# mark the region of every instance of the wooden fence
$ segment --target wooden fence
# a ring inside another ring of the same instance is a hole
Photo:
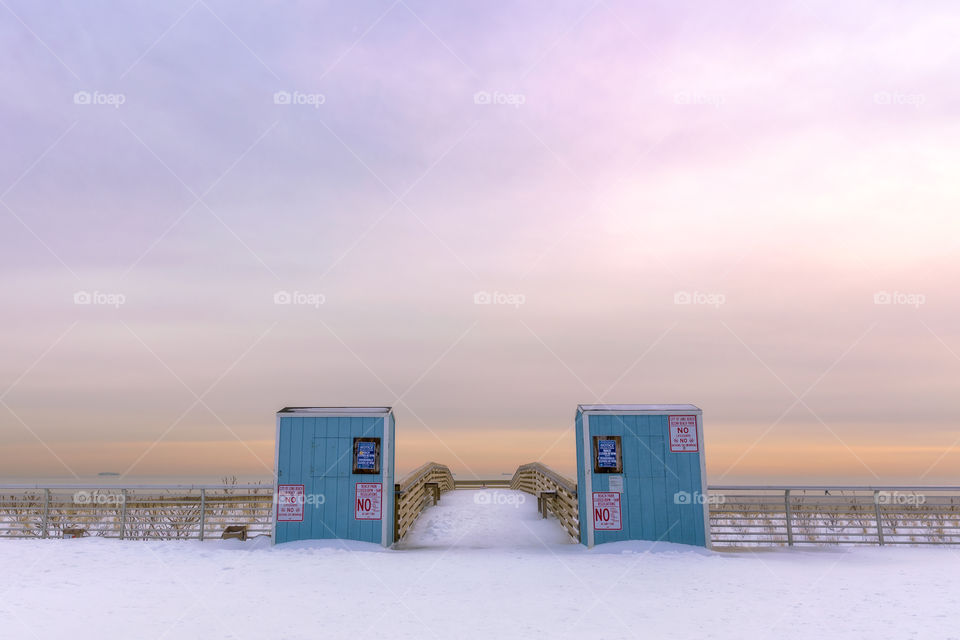
[[[515,473],[510,484],[511,489],[524,491],[537,497],[541,513],[545,516],[549,513],[553,514],[571,537],[575,540],[579,540],[579,520],[577,488],[575,483],[542,464],[535,462],[520,466]]]
[[[712,546],[719,548],[854,544],[883,545],[960,545],[960,486],[925,487],[755,486],[710,486],[708,494]],[[0,486],[0,538],[55,538],[82,535],[142,540],[161,539],[201,539],[221,536],[230,527],[241,527],[247,536],[270,535],[273,516],[273,487],[260,485],[159,486],[95,487],[76,485],[48,486]],[[448,466],[429,462],[413,471],[396,486],[394,540],[401,540],[424,509],[437,501],[442,493],[458,488],[504,488],[503,480],[455,482]],[[543,515],[552,514],[575,541],[579,538],[577,484],[538,462],[519,466],[508,486],[536,496]]]
[[[438,503],[441,494],[454,489],[454,481],[451,471],[447,466],[433,462],[428,462],[410,473],[399,483],[395,485],[395,499],[394,542],[400,541],[421,513],[426,507]]]
[[[227,527],[241,527],[245,536],[270,535],[273,499],[273,487],[260,485],[218,485],[200,486],[144,485],[128,487],[91,487],[76,485],[63,485],[54,487],[25,488],[16,486],[0,487],[0,537],[33,538],[52,538],[82,536],[94,536],[141,540],[221,537]]]
[[[876,487],[852,486],[755,486],[713,486],[709,488],[711,540],[714,547],[865,545],[960,545],[960,486],[898,486]]]
[[[754,486],[710,486],[706,498],[709,507],[711,545],[715,548],[735,548],[809,545],[818,546],[845,545],[960,545],[960,486],[893,486],[875,487],[853,486]],[[531,463],[518,468],[509,487],[537,496],[543,513],[553,513],[573,539],[579,540],[577,484],[539,463]]]

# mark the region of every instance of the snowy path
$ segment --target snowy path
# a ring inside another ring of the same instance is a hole
[[[520,491],[502,490],[459,490],[443,494],[438,505],[428,508],[418,519],[398,548],[407,549],[430,547],[490,548],[525,548],[574,543],[555,519],[543,520],[537,511],[536,498]]]
[[[270,541],[144,542],[97,539],[0,540],[0,638],[94,640],[119,638],[162,639],[304,640],[319,638],[513,639],[617,638],[779,639],[960,640],[960,550],[941,547],[774,550],[755,553],[719,553],[666,544],[619,543],[588,550],[567,540],[555,521],[536,520],[535,503],[480,505],[469,492],[444,494],[440,505],[427,511],[402,550],[385,550],[361,543],[309,542],[270,546]]]

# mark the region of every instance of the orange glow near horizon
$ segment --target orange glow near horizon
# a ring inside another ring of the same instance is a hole
[[[846,483],[867,485],[890,484],[925,484],[950,483],[960,463],[960,449],[949,449],[949,442],[911,445],[883,442],[847,447],[837,442],[769,437],[753,446],[737,441],[724,441],[718,433],[712,435],[707,427],[707,475],[712,484]],[[125,472],[115,464],[117,460],[140,460],[128,477],[185,478],[201,477],[213,479],[232,476],[269,481],[273,466],[274,446],[273,440],[209,441],[112,442],[93,445],[81,442],[58,443],[57,450],[87,482],[100,471]],[[459,478],[497,478],[511,475],[518,465],[537,460],[573,479],[576,475],[575,449],[572,430],[489,430],[472,433],[446,432],[441,439],[424,429],[398,430],[398,479],[427,460],[447,464]],[[39,479],[58,478],[63,482],[75,481],[63,472],[37,475],[30,472],[38,468],[49,468],[49,452],[35,443],[20,443],[5,447],[4,455],[17,463],[4,466],[5,478]],[[915,469],[929,470],[924,474],[916,474]]]

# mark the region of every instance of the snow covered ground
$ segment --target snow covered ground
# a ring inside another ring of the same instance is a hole
[[[0,638],[121,638],[232,638],[236,639],[393,638],[835,638],[960,639],[960,550],[942,547],[773,550],[752,553],[712,552],[666,544],[620,543],[587,550],[569,541],[556,522],[537,519],[535,499],[517,492],[449,492],[419,520],[399,549],[389,551],[359,543],[317,542],[271,546],[269,541],[141,542],[89,538],[76,540],[0,540]]]

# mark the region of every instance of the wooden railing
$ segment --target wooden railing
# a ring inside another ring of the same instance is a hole
[[[428,462],[410,473],[395,486],[395,498],[394,542],[400,541],[420,514],[426,507],[438,503],[441,494],[454,489],[454,481],[452,473],[447,466],[432,462]]]
[[[714,547],[731,547],[862,544],[871,545],[960,545],[960,486],[773,486],[753,485],[749,486],[710,486],[709,494],[711,538]]]
[[[524,491],[537,497],[542,514],[552,513],[568,533],[575,540],[579,540],[579,522],[577,484],[537,461],[520,466],[515,473],[510,484],[511,489]]]
[[[260,485],[157,485],[95,486],[73,485],[39,486],[8,485],[0,488],[0,538],[54,538],[84,536],[95,536],[142,540],[159,539],[219,538],[233,528],[246,536],[270,535],[273,499],[273,487]]]
[[[717,547],[859,544],[904,545],[960,544],[960,486],[923,487],[795,486],[711,486],[706,497],[693,493],[687,500],[709,500],[712,546]],[[273,516],[273,487],[260,485],[216,485],[194,486],[154,485],[102,486],[68,485],[50,486],[0,485],[0,538],[56,538],[80,535],[135,539],[200,539],[223,536],[229,529],[240,527],[246,536],[269,535]],[[501,480],[455,482],[448,466],[427,462],[396,485],[395,540],[401,540],[421,512],[459,484],[465,488],[495,488]],[[538,462],[519,466],[509,486],[537,497],[543,515],[552,514],[575,540],[579,539],[577,484]]]

